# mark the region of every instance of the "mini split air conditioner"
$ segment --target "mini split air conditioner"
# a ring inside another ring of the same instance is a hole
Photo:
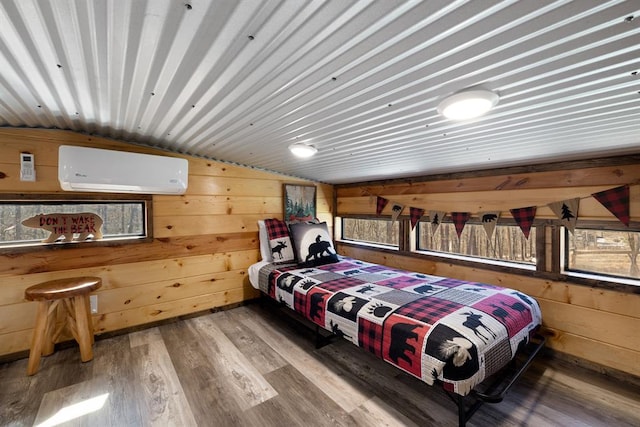
[[[188,182],[188,161],[184,159],[169,157],[100,149],[64,145],[59,147],[59,158],[58,179],[63,190],[70,191],[157,194],[182,194],[186,191]]]

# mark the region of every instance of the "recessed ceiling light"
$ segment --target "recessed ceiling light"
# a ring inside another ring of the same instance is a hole
[[[499,98],[497,94],[488,90],[476,89],[456,93],[444,99],[438,106],[438,112],[445,117],[451,120],[464,120],[479,117],[491,110],[498,102]]]
[[[307,158],[312,156],[318,151],[315,146],[303,143],[295,143],[288,146],[289,150],[296,156],[302,158]]]

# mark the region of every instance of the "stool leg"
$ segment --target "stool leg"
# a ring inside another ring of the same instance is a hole
[[[85,362],[93,359],[91,335],[92,333],[90,330],[91,326],[87,314],[87,310],[91,310],[88,306],[88,299],[81,295],[79,296],[73,297],[73,304],[75,311],[75,318],[77,333],[77,339],[80,347],[81,359],[84,363]]]
[[[59,301],[52,301],[49,305],[48,309],[47,318],[46,328],[43,340],[42,351],[42,356],[48,356],[54,352],[55,336],[55,332],[57,313],[57,309]]]
[[[89,326],[89,330],[91,339],[91,343],[92,345],[95,343],[93,326],[90,299],[90,295],[88,294],[84,295],[85,301],[86,312],[87,320]]]
[[[36,321],[33,333],[27,370],[27,375],[34,375],[38,370],[42,353],[43,345],[47,328],[48,313],[51,302],[49,301],[38,301]]]

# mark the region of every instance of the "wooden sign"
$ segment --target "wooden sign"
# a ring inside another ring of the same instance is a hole
[[[22,225],[32,228],[38,228],[46,230],[52,233],[42,242],[49,243],[54,242],[63,235],[66,242],[77,241],[85,241],[90,234],[95,240],[103,238],[101,229],[103,222],[102,218],[96,214],[84,212],[86,213],[76,213],[64,214],[60,213],[48,214],[40,214],[22,221]],[[74,239],[75,234],[79,236]]]

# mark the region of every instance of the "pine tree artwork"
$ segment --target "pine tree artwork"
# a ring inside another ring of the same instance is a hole
[[[312,186],[284,184],[284,218],[286,222],[309,221],[314,220],[316,216],[316,187]]]

